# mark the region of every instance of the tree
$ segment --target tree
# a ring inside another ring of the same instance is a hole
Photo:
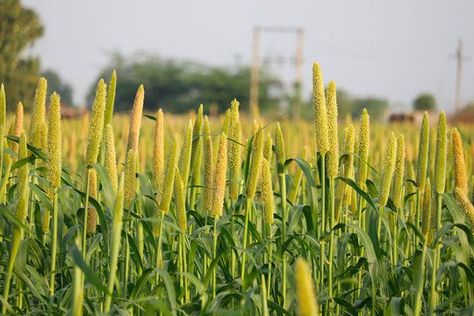
[[[210,105],[216,105],[220,112],[226,110],[233,98],[239,99],[243,111],[248,110],[250,70],[248,67],[222,67],[210,66],[188,61],[179,61],[171,59],[165,59],[155,55],[142,54],[126,59],[120,55],[115,55],[108,66],[100,72],[99,78],[108,79],[113,68],[117,71],[117,80],[115,104],[115,111],[126,111],[130,109],[138,86],[144,84],[146,93],[145,94],[144,108],[149,111],[155,111],[159,105],[170,112],[180,113],[194,110],[201,102],[207,111]],[[271,96],[270,87],[277,84],[278,80],[263,70],[260,76],[260,108],[264,109],[277,104],[280,100]],[[94,96],[95,83],[89,91],[88,100],[89,106]]]
[[[428,111],[435,110],[436,108],[436,102],[434,96],[430,94],[426,93],[423,93],[418,95],[415,99],[413,103],[413,106],[414,110],[421,111]]]
[[[39,59],[32,57],[25,57],[21,54],[25,48],[30,45],[43,34],[43,28],[37,15],[34,11],[23,7],[19,0],[0,0],[0,82],[4,82],[7,98],[7,105],[10,110],[16,106],[16,102],[21,100],[27,108],[30,105],[34,94],[34,88],[39,77]]]
[[[61,96],[61,102],[68,105],[72,105],[72,89],[70,85],[64,82],[56,72],[52,70],[46,70],[40,75],[46,78],[48,82],[48,87],[49,93],[56,92]]]

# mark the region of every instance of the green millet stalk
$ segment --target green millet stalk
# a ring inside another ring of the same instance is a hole
[[[274,201],[272,182],[272,178],[269,161],[265,158],[263,158],[261,168],[262,189],[261,198],[263,202],[264,208],[264,218],[266,224],[272,224],[274,221],[275,206]]]
[[[193,124],[191,120],[190,120],[186,129],[184,141],[182,147],[179,163],[180,174],[182,178],[183,184],[186,191],[189,175],[191,162],[191,158],[193,138]]]
[[[212,208],[211,213],[212,217],[216,219],[222,216],[224,198],[225,196],[226,181],[227,161],[227,136],[223,132],[219,139],[219,146],[215,168],[213,186],[213,197]]]
[[[123,172],[120,177],[120,182],[115,200],[114,207],[112,214],[112,224],[110,240],[110,260],[108,286],[108,291],[106,294],[104,306],[104,312],[108,313],[110,310],[111,301],[115,283],[118,260],[120,249],[122,227],[124,197],[124,177]],[[110,124],[106,125],[110,127]]]
[[[370,141],[370,117],[366,109],[364,108],[361,115],[359,133],[358,137],[359,141],[358,152],[359,160],[358,158],[357,179],[357,183],[360,188],[365,188],[365,184],[367,179],[368,173],[368,164]]]
[[[405,151],[404,140],[403,135],[399,135],[398,138],[396,160],[394,177],[393,190],[393,201],[398,210],[403,208],[403,182],[405,170]]]
[[[310,268],[308,264],[303,258],[300,257],[296,259],[295,268],[296,294],[298,310],[298,316],[315,316],[319,315],[318,306],[316,298],[315,290],[311,276],[312,274]]]
[[[128,139],[127,150],[131,149],[137,153],[139,149],[139,140],[141,124],[143,108],[144,98],[144,89],[143,85],[140,85],[136,93],[135,99],[133,105],[130,121],[129,134]]]
[[[204,212],[206,215],[210,214],[212,208],[213,194],[213,184],[214,168],[213,147],[208,119],[206,115],[204,118],[204,125],[203,129],[204,137],[203,167],[205,165],[204,172],[204,183],[202,203]]]
[[[338,132],[338,113],[337,104],[336,89],[336,85],[334,81],[330,81],[328,85],[327,92],[327,109],[328,135],[332,135],[329,138],[329,147],[328,156],[326,161],[327,165],[327,174],[330,179],[334,179],[338,173],[339,155]]]
[[[153,176],[155,188],[160,193],[162,189],[162,184],[164,172],[164,118],[162,109],[159,109],[156,114],[156,118],[154,136],[153,164]]]
[[[464,157],[464,153],[462,141],[459,131],[455,127],[452,132],[452,139],[453,151],[454,165],[455,187],[462,191],[463,193],[467,195],[468,191],[467,175]]]
[[[185,188],[180,174],[180,170],[176,167],[175,169],[174,192],[175,198],[177,218],[178,225],[184,234],[187,230],[186,208],[185,203]]]
[[[11,247],[9,255],[5,279],[4,280],[4,286],[3,299],[5,303],[2,306],[2,314],[6,314],[8,300],[11,281],[13,274],[13,270],[20,245],[24,234],[22,226],[14,226]],[[26,218],[28,211],[28,205],[29,187],[28,183],[29,168],[28,164],[23,164],[19,169],[17,187],[19,193],[18,196],[18,202],[16,212],[16,218],[21,224],[26,225]],[[24,132],[21,133],[19,147],[19,160],[24,159],[28,157],[27,144],[26,136]]]
[[[395,169],[396,158],[397,148],[397,140],[395,135],[392,131],[388,141],[387,150],[384,157],[384,163],[381,175],[382,176],[380,193],[379,202],[381,206],[386,206],[388,199],[391,185]]]
[[[49,116],[48,127],[49,125],[48,134],[48,138],[49,180],[52,188],[56,189],[60,186],[61,180],[62,156],[62,135],[61,122],[60,103],[60,99],[59,94],[53,93],[50,99]]]
[[[39,148],[41,144],[40,143],[40,124],[45,121],[46,105],[47,84],[47,80],[44,78],[40,78],[37,85],[35,93],[34,100],[31,117],[29,133],[30,141],[33,146]]]
[[[175,175],[175,168],[177,165],[177,141],[176,136],[175,138],[170,146],[165,178],[164,177],[163,189],[159,205],[159,209],[162,213],[166,214],[169,210],[173,191]]]
[[[104,135],[104,167],[111,185],[114,193],[116,193],[118,189],[118,175],[117,168],[116,153],[114,141],[113,129],[110,123],[105,126]]]
[[[108,124],[112,124],[114,105],[116,89],[116,81],[117,79],[115,70],[113,70],[111,76],[108,86],[106,99],[106,103],[104,121],[104,126],[107,126]]]
[[[443,111],[439,114],[436,144],[435,171],[435,188],[437,193],[440,194],[445,192],[446,178],[446,170],[447,148],[447,144],[446,121],[446,116]]]
[[[424,190],[427,173],[428,164],[429,146],[429,121],[427,112],[425,112],[423,118],[420,134],[420,138],[418,156],[417,182],[417,187],[418,185],[419,190]]]
[[[330,148],[329,141],[329,137],[327,116],[327,112],[325,96],[324,89],[324,84],[322,72],[319,64],[314,62],[313,67],[313,101],[315,117],[316,146],[319,152],[324,155],[328,152]]]
[[[89,124],[87,145],[86,154],[86,164],[90,166],[98,162],[97,161],[103,129],[106,91],[106,86],[102,78],[97,85],[96,94],[94,102],[92,109],[92,113],[91,118]]]
[[[246,194],[248,199],[253,200],[255,196],[258,180],[260,172],[260,164],[263,157],[263,132],[260,126],[254,136],[252,150],[252,156],[250,164],[249,174],[247,182]]]
[[[124,198],[124,207],[129,210],[135,198],[137,189],[137,179],[136,179],[138,159],[138,153],[130,148],[127,153],[126,159],[125,170]]]

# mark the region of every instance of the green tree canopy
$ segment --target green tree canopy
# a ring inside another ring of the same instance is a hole
[[[434,96],[430,94],[426,93],[423,93],[418,95],[415,99],[413,103],[413,106],[414,110],[423,111],[430,111],[436,109],[436,102]]]
[[[39,60],[36,58],[24,56],[23,52],[26,47],[31,44],[43,34],[43,28],[37,15],[34,11],[23,7],[19,0],[0,0],[0,82],[4,82],[7,98],[7,105],[9,110],[13,109],[18,101],[22,101],[27,108],[30,106],[34,92],[34,88],[39,77]]]
[[[72,94],[73,92],[71,86],[63,81],[59,75],[59,74],[52,70],[46,70],[40,75],[48,80],[48,94],[51,94],[53,92],[57,92],[61,97],[61,102],[68,105],[72,105]]]
[[[117,71],[117,80],[115,104],[115,111],[127,111],[131,108],[136,90],[140,84],[144,84],[146,90],[144,105],[146,110],[155,111],[159,105],[168,111],[178,113],[195,109],[201,102],[207,110],[212,105],[217,106],[218,111],[225,111],[233,98],[240,100],[242,110],[248,110],[250,71],[249,67],[226,67],[210,66],[188,61],[178,61],[170,59],[165,59],[156,55],[140,54],[127,59],[119,55],[114,55],[109,65],[100,72],[99,77],[108,79],[113,68]],[[277,84],[278,80],[263,70],[260,76],[260,108],[264,109],[278,104],[279,100],[271,96],[270,90],[271,86]],[[95,82],[89,91],[88,100],[89,106],[94,95]]]

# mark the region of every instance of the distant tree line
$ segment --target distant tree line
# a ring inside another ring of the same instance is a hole
[[[227,109],[233,97],[239,100],[243,111],[248,109],[249,93],[250,68],[246,66],[223,67],[206,65],[194,62],[168,59],[155,55],[142,53],[126,58],[117,54],[113,56],[111,62],[100,73],[97,79],[101,78],[108,79],[113,69],[117,71],[117,80],[115,104],[116,111],[130,111],[137,87],[143,83],[145,87],[145,95],[144,108],[149,111],[154,111],[160,106],[169,112],[180,113],[196,109],[201,102],[204,106],[206,111],[213,106],[219,113]],[[260,91],[259,98],[260,108],[264,110],[273,106],[280,102],[277,97],[272,97],[271,88],[280,84],[279,80],[263,69],[260,79]],[[91,86],[88,96],[88,105],[91,106],[95,91],[95,83]]]

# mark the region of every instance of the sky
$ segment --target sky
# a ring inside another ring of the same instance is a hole
[[[158,54],[165,57],[184,59],[220,66],[251,63],[252,28],[257,25],[272,26],[292,26],[304,28],[304,87],[308,96],[311,90],[311,65],[315,60],[321,63],[325,81],[335,80],[338,86],[359,97],[374,96],[388,99],[396,110],[407,110],[418,93],[427,92],[435,94],[439,108],[448,111],[453,110],[456,67],[455,51],[458,41],[462,38],[467,61],[463,63],[462,84],[462,102],[474,101],[474,0],[407,0],[389,1],[371,0],[323,1],[241,0],[237,1],[211,0],[188,1],[182,0],[165,1],[139,0],[84,0],[80,1],[24,0],[25,6],[36,9],[45,28],[45,34],[27,53],[41,57],[42,69],[54,69],[73,87],[75,103],[84,104],[87,91],[94,83],[101,68],[107,64],[111,53],[119,52],[128,57],[139,51]],[[262,55],[273,58],[283,57],[292,58],[295,54],[295,38],[289,35],[262,34]],[[292,65],[274,65],[270,68],[289,81],[295,76]]]

